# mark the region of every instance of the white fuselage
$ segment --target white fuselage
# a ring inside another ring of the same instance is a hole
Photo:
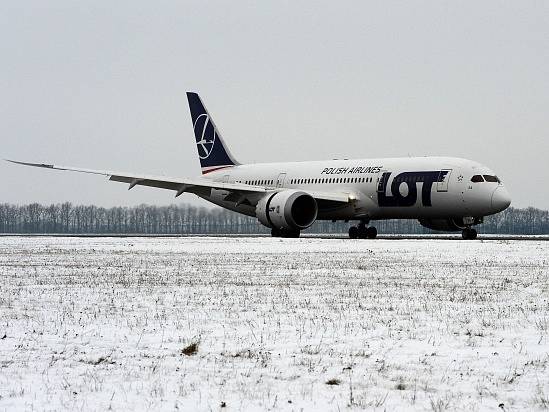
[[[265,186],[273,190],[292,189],[324,193],[336,192],[349,194],[351,201],[345,204],[327,201],[319,202],[318,219],[336,220],[408,218],[412,219],[429,218],[435,219],[444,218],[480,217],[500,212],[510,205],[510,196],[501,181],[490,181],[472,182],[472,177],[478,175],[495,176],[492,171],[479,163],[461,158],[439,157],[412,157],[408,158],[386,158],[253,164],[229,167],[209,173],[203,176],[217,182],[242,183],[254,186]],[[255,217],[255,207],[224,200],[226,191],[213,189],[210,196],[202,196],[207,200],[226,208]]]

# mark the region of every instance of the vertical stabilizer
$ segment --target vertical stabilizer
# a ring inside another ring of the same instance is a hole
[[[193,92],[187,92],[187,95],[197,147],[198,154],[203,174],[219,169],[227,167],[234,166],[239,164],[231,154],[223,140],[213,120],[203,104],[198,94]]]

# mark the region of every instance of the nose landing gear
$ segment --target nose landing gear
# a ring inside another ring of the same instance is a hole
[[[462,234],[462,238],[466,240],[473,240],[477,238],[477,232],[475,229],[468,227],[470,228],[467,228],[463,229]]]
[[[366,226],[367,222],[361,221],[357,226],[353,226],[349,228],[349,237],[352,239],[373,239],[377,237],[377,229],[372,226]]]

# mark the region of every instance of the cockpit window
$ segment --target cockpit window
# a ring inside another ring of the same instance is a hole
[[[486,182],[495,182],[500,183],[500,181],[498,177],[496,176],[488,175],[484,175],[484,180],[485,178]]]
[[[475,175],[471,178],[471,182],[477,183],[479,182],[483,182],[484,180],[482,176],[480,175]]]

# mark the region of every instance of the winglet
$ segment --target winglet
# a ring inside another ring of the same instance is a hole
[[[2,159],[4,160],[11,163],[18,164],[22,165],[29,166],[37,167],[54,169],[56,167],[55,166],[50,164],[36,163],[25,162],[8,159]]]

